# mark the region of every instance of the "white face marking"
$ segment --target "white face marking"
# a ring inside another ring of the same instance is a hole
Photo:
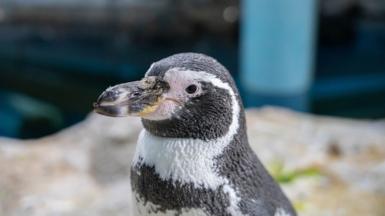
[[[154,120],[162,120],[171,118],[177,111],[183,107],[184,103],[186,103],[190,98],[195,97],[203,93],[200,85],[200,81],[204,81],[208,82],[212,81],[213,75],[203,72],[197,72],[193,71],[185,70],[181,68],[172,68],[166,72],[163,79],[168,83],[170,87],[169,91],[162,95],[163,99],[166,99],[157,107],[156,111],[144,117],[145,119]],[[190,94],[186,92],[186,88],[191,85],[195,85],[197,88],[196,92]]]
[[[214,75],[204,72],[184,72],[178,71],[177,74],[184,74],[190,79],[203,79],[207,82],[211,82],[215,86],[227,90],[231,97],[232,111],[232,121],[229,127],[227,134],[214,140],[206,141],[198,139],[172,138],[158,137],[151,134],[144,129],[140,134],[136,151],[134,158],[133,165],[145,164],[149,166],[154,166],[156,173],[164,180],[169,180],[178,181],[184,183],[192,183],[197,188],[206,187],[214,190],[224,184],[223,190],[230,196],[230,205],[227,210],[233,215],[242,215],[238,207],[238,203],[240,199],[237,195],[235,189],[230,186],[228,179],[217,174],[214,162],[214,158],[222,154],[225,147],[231,142],[239,127],[239,117],[240,107],[233,90],[229,84],[222,81]],[[169,73],[168,76],[176,75],[173,73]],[[142,158],[141,162],[138,158]]]

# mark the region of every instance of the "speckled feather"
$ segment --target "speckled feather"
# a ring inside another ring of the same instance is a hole
[[[268,173],[249,146],[246,131],[244,110],[236,87],[229,73],[222,65],[212,58],[204,55],[191,53],[185,53],[172,56],[154,63],[145,76],[158,76],[162,79],[170,69],[176,68],[189,72],[185,75],[195,73],[207,78],[202,86],[205,93],[186,104],[173,118],[159,121],[148,120],[142,119],[145,130],[141,134],[131,172],[132,186],[135,193],[140,215],[239,215],[272,216],[285,215],[296,216],[295,212],[290,203],[277,184]]]

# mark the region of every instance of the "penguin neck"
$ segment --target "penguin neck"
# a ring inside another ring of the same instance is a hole
[[[163,180],[171,180],[175,183],[191,183],[196,187],[202,187],[215,189],[221,185],[228,184],[228,180],[217,172],[219,164],[216,159],[224,154],[226,148],[232,145],[247,145],[247,138],[245,143],[239,143],[242,137],[246,136],[244,113],[241,104],[236,100],[236,96],[232,95],[231,123],[228,126],[227,133],[220,137],[208,140],[189,138],[164,137],[155,135],[144,128],[139,136],[138,143],[133,163],[133,167],[139,167],[143,165],[153,167],[156,174]]]
[[[217,169],[217,164],[215,159],[223,154],[224,150],[233,140],[225,137],[219,139],[207,141],[197,139],[183,138],[171,138],[155,136],[144,129],[139,136],[137,150],[134,159],[133,166],[138,166],[145,165],[154,168],[155,173],[163,180],[172,180],[173,182],[186,183],[186,184],[191,183],[197,187],[215,188],[228,182],[217,174],[215,170]]]

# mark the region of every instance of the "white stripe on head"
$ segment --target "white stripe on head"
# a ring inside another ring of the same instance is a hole
[[[193,97],[203,94],[201,87],[201,82],[206,82],[210,83],[216,87],[224,89],[228,91],[230,95],[234,95],[234,91],[228,83],[224,82],[218,78],[214,75],[203,71],[193,71],[183,68],[176,67],[170,69],[166,71],[162,79],[169,84],[169,90],[162,95],[163,100],[158,106],[155,111],[143,117],[145,119],[157,121],[162,120],[169,119],[173,117],[179,117],[175,115],[184,105],[187,102]],[[198,89],[194,94],[190,94],[186,92],[186,88],[191,85],[196,85]],[[148,71],[151,71],[152,65]]]

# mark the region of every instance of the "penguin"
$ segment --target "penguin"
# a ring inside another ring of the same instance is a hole
[[[152,64],[142,80],[120,84],[106,89],[99,97],[94,105],[94,110],[100,114],[114,117],[127,116],[137,116],[141,118],[143,129],[139,136],[131,169],[131,184],[138,215],[171,216],[204,216],[297,216],[294,208],[279,186],[269,174],[251,148],[248,141],[244,108],[237,88],[233,79],[227,69],[215,59],[204,54],[190,53],[179,53],[160,60]]]

